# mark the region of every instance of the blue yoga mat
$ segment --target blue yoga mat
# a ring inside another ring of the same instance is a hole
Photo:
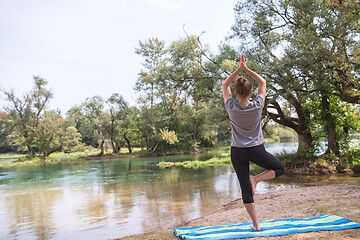
[[[260,221],[261,231],[255,231],[250,227],[253,223],[232,224],[228,225],[185,228],[174,228],[174,234],[178,237],[185,240],[205,240],[237,239],[255,237],[264,237],[279,236],[297,233],[301,233],[314,231],[333,230],[341,230],[353,228],[360,228],[360,225],[348,219],[333,215],[322,215],[318,217],[299,219],[291,219],[269,220]]]

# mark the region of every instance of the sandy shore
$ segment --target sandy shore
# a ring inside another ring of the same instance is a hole
[[[286,191],[276,192],[255,196],[255,200],[258,216],[260,220],[265,220],[287,218],[297,218],[314,217],[323,214],[331,214],[341,216],[360,223],[360,185],[340,184],[338,185],[330,185],[298,188]],[[239,199],[225,205],[218,209],[212,213],[193,220],[180,227],[204,226],[248,222],[251,220],[242,204],[242,200]],[[279,237],[272,237],[271,240],[280,239],[360,239],[360,228],[354,229],[338,231],[327,231],[296,234]],[[173,235],[171,229],[167,232],[157,232],[127,237],[121,239],[178,239]],[[255,238],[258,239],[270,239],[268,238]]]
[[[350,219],[352,215],[356,217],[350,220],[360,223],[360,186],[356,185],[340,184],[342,185],[333,185],[309,187],[298,188],[287,191],[276,192],[260,195],[255,195],[255,200],[258,216],[260,220],[265,220],[285,218],[293,218],[314,217],[325,213],[339,215]],[[215,225],[230,224],[236,222],[247,222],[251,220],[242,204],[242,200],[239,199],[224,206],[215,212],[191,221],[184,225],[184,227],[206,225]],[[339,205],[340,200],[345,200],[343,206]],[[324,211],[332,209],[331,211]]]

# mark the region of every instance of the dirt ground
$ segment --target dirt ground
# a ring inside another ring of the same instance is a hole
[[[313,217],[325,214],[332,214],[347,218],[360,224],[360,185],[340,184],[338,185],[332,185],[305,187],[285,191],[269,193],[261,195],[255,195],[255,203],[259,220],[266,220],[286,218],[300,218]],[[184,227],[220,225],[235,223],[251,222],[251,220],[242,204],[242,200],[239,199],[225,205],[208,215],[193,220],[181,226]],[[252,239],[302,239],[360,239],[360,228],[354,229],[338,231],[326,231],[295,234],[280,237],[262,238],[249,238]],[[178,239],[172,234],[172,230],[167,232],[154,232],[122,238],[127,240],[146,239]]]
[[[333,185],[309,187],[299,188],[288,191],[275,192],[261,195],[255,195],[255,200],[256,208],[259,220],[267,220],[285,218],[297,218],[312,217],[324,214],[327,209],[332,209],[331,214],[338,215],[347,218],[353,215],[357,217],[351,220],[360,223],[360,208],[356,207],[350,212],[344,210],[352,207],[355,200],[360,205],[360,186],[356,185],[342,185]],[[230,203],[213,213],[191,221],[183,226],[185,227],[207,225],[217,225],[230,224],[236,222],[247,222],[251,220],[242,204],[242,200],[237,200]],[[339,199],[347,200],[343,204],[339,206]],[[330,212],[326,211],[327,215]]]

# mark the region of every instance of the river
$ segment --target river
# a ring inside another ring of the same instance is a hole
[[[62,163],[44,166],[30,166],[5,169],[0,169],[0,239],[110,239],[149,231],[168,230],[190,220],[212,212],[220,206],[236,199],[240,198],[240,191],[235,172],[231,166],[223,166],[189,169],[178,167],[160,169],[156,164],[163,161],[205,160],[214,156],[207,154],[198,155],[112,160],[69,163]],[[260,183],[257,188],[257,193],[261,194],[271,191],[279,191],[307,185],[312,185],[347,182],[352,183],[360,183],[360,177],[349,175],[334,175],[332,176],[310,176],[306,177],[292,176],[284,176],[278,179]],[[296,150],[296,144],[288,143],[284,144],[268,144],[267,148],[271,153],[284,151],[291,152]]]

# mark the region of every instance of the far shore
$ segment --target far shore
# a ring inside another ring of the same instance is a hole
[[[106,160],[126,158],[132,158],[155,157],[163,156],[184,155],[190,155],[209,152],[205,149],[193,151],[192,150],[182,151],[174,152],[176,151],[164,151],[152,153],[148,153],[144,150],[137,149],[131,153],[126,153],[123,150],[121,153],[115,154],[110,152],[106,152],[106,153],[100,156],[98,152],[74,153],[70,154],[60,153],[55,153],[44,159],[43,159],[41,155],[36,155],[29,159],[25,159],[27,154],[13,153],[8,153],[0,154],[0,167],[7,167],[22,166],[33,165],[48,164],[62,162],[83,161]],[[6,159],[11,159],[14,161],[6,161]]]
[[[289,218],[300,218],[313,217],[325,214],[337,215],[351,220],[360,223],[360,185],[348,184],[339,184],[335,185],[328,185],[320,186],[302,187],[290,190],[270,193],[255,196],[255,200],[258,216],[260,220],[265,220]],[[222,225],[236,223],[250,222],[251,220],[243,206],[241,198],[222,206],[213,212],[207,215],[190,221],[178,227],[190,227],[203,226]],[[343,239],[348,240],[359,239],[360,233],[360,228],[356,229],[352,229],[339,231],[327,231],[303,233],[277,237],[271,237],[272,240],[285,239]],[[153,240],[174,240],[179,239],[172,234],[173,229],[169,229],[161,232],[154,232],[120,238],[122,240],[138,240],[142,239]],[[270,238],[247,238],[254,240]]]

